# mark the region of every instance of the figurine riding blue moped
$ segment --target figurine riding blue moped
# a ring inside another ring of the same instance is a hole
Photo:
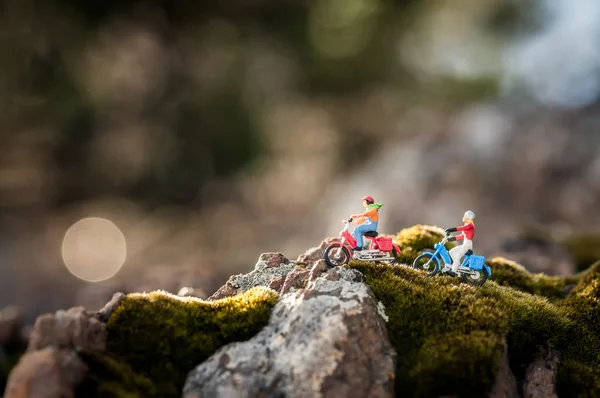
[[[428,251],[424,252],[415,259],[413,263],[413,268],[426,271],[428,276],[433,277],[441,271],[441,263],[447,268],[452,267],[452,260],[445,245],[448,241],[448,235],[446,235],[441,242],[434,244],[434,252]],[[465,254],[462,262],[457,271],[458,276],[461,276],[464,281],[474,286],[482,286],[491,275],[491,268],[485,264],[485,257],[474,255],[472,250],[468,250]]]

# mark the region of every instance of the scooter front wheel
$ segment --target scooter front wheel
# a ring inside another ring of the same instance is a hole
[[[436,275],[440,269],[439,261],[435,256],[434,258],[434,253],[428,252],[424,252],[415,259],[413,263],[413,268],[415,269],[422,270],[427,272],[427,276],[432,277]]]
[[[334,267],[343,265],[348,263],[351,257],[349,250],[345,247],[340,244],[332,244],[325,249],[324,256],[325,261],[329,267],[333,268]]]

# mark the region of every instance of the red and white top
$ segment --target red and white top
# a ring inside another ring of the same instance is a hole
[[[472,240],[474,236],[475,231],[474,230],[474,224],[472,223],[465,223],[465,225],[460,227],[457,227],[457,231],[459,231],[464,232],[461,234],[456,236],[456,240],[459,241],[464,239]]]

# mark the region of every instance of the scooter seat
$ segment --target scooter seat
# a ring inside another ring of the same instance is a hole
[[[472,255],[473,253],[473,252],[470,248],[465,254],[465,256]]]
[[[373,238],[378,236],[378,232],[376,231],[368,231],[363,234],[367,237],[371,237]]]

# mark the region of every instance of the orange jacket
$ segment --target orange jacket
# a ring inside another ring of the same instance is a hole
[[[365,222],[367,217],[371,219],[371,221],[376,222],[378,221],[378,210],[376,209],[370,209],[361,214],[351,216],[356,222],[357,224],[361,224]]]

